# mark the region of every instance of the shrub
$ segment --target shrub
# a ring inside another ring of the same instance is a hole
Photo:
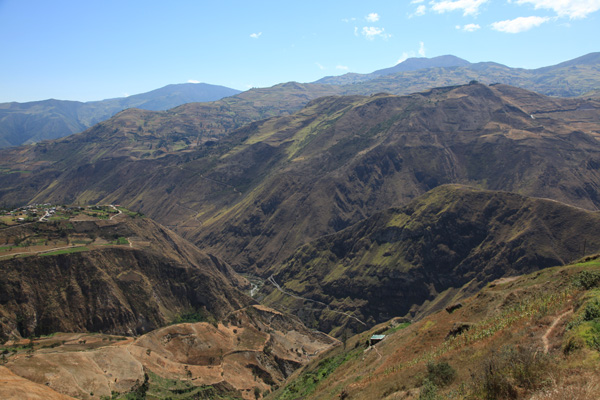
[[[549,370],[551,366],[551,358],[546,354],[536,349],[529,347],[525,348],[521,347],[514,348],[510,347],[498,352],[494,352],[484,361],[479,373],[473,375],[475,391],[479,398],[486,399],[514,399],[518,397],[518,388],[530,391],[537,390],[549,383],[547,379]]]
[[[419,400],[436,400],[440,399],[440,397],[437,392],[437,387],[433,382],[428,379],[425,379],[423,386],[421,388],[419,395]]]
[[[582,271],[574,280],[575,285],[582,288],[586,290],[596,287],[600,285],[600,273],[597,271]]]
[[[582,338],[578,336],[573,335],[568,338],[563,346],[562,350],[565,355],[568,355],[579,349],[584,348],[585,344]]]
[[[584,311],[583,316],[584,321],[592,321],[598,318],[600,318],[600,302],[597,298],[593,300],[588,302],[585,307]]]
[[[427,379],[435,385],[439,387],[443,387],[448,385],[453,382],[456,377],[456,371],[445,361],[437,363],[431,361],[427,363],[427,368],[428,374]]]

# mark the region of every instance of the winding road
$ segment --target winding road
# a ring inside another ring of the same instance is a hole
[[[311,299],[296,295],[292,293],[285,291],[275,280],[272,274],[267,280],[272,284],[282,293],[295,298],[298,299],[313,302],[325,306],[325,308],[334,313],[340,314],[353,319],[365,326],[368,326],[363,321],[352,315],[345,312],[331,309],[329,305],[325,303]]]

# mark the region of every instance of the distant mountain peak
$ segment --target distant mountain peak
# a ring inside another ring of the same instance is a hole
[[[350,72],[340,76],[332,76],[324,77],[314,83],[335,84],[343,84],[354,83],[372,79],[382,76],[403,72],[416,71],[416,70],[432,68],[444,68],[468,66],[472,64],[468,61],[453,55],[443,55],[431,58],[423,57],[413,57],[405,60],[392,67],[378,70],[368,74],[359,74]]]
[[[467,66],[472,64],[468,61],[452,55],[443,55],[431,58],[417,57],[409,58],[399,63],[393,67],[375,71],[371,74],[380,76],[401,72],[412,71],[421,69],[445,67],[454,67]]]

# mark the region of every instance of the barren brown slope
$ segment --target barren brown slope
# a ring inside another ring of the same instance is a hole
[[[315,301],[299,300],[267,284],[263,289],[271,294],[262,302],[298,314],[305,323],[339,336],[344,329],[359,331],[394,317],[420,318],[474,293],[489,281],[505,276],[513,276],[553,266],[566,264],[588,253],[600,252],[600,215],[553,201],[527,197],[505,192],[495,192],[454,185],[445,185],[432,190],[403,208],[393,208],[377,214],[340,232],[320,238],[301,248],[284,263],[271,269],[275,281],[286,291]],[[338,311],[343,311],[356,318],[350,318]]]
[[[13,372],[29,380],[29,386],[45,385],[59,392],[82,399],[99,398],[117,393],[123,396],[132,391],[145,398],[164,398],[257,399],[256,393],[263,393],[280,384],[297,369],[327,350],[339,344],[336,340],[318,332],[313,332],[303,326],[299,320],[264,307],[255,305],[232,312],[220,323],[190,323],[173,325],[155,330],[138,338],[117,338],[105,335],[63,334],[34,340],[30,351],[9,351],[6,366]]]
[[[43,385],[37,384],[29,380],[16,375],[4,366],[0,366],[0,396],[4,399],[43,400],[73,400],[73,397],[67,396],[55,391],[54,390]]]
[[[58,152],[50,144],[45,153],[23,149],[9,154],[16,161],[20,158],[25,163],[6,165],[7,173],[0,176],[0,201],[11,204],[18,201],[116,202],[141,210],[231,263],[259,271],[286,258],[299,246],[324,234],[336,232],[380,210],[406,203],[440,184],[460,183],[553,199],[594,210],[599,206],[600,169],[600,102],[580,99],[557,99],[502,85],[472,85],[442,88],[402,97],[387,95],[321,98],[293,115],[253,123],[212,144],[207,143],[194,150],[177,152],[155,159],[138,159],[101,153],[96,157],[79,156],[67,145]]]
[[[167,229],[146,218],[130,218],[121,214],[116,220],[38,222],[21,227],[3,229],[1,233],[10,245],[18,236],[20,240],[49,242],[60,237],[89,244],[75,248],[62,246],[64,254],[41,253],[33,252],[3,258],[0,262],[2,273],[0,277],[0,336],[4,338],[47,334],[58,331],[83,332],[88,331],[126,334],[143,333],[169,323],[182,314],[197,313],[218,318],[253,301],[234,287],[243,285],[242,279],[236,276],[229,266],[216,258],[201,252],[194,246]],[[112,244],[116,240],[124,245]]]

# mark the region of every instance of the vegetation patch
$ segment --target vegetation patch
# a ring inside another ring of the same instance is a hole
[[[185,400],[235,400],[242,398],[235,392],[226,392],[210,385],[197,386],[186,380],[175,380],[162,377],[147,369],[145,376],[145,382],[138,385],[131,392],[123,393],[113,392],[111,397],[105,396],[101,400],[140,400],[145,399],[149,400],[160,399]]]
[[[285,387],[281,393],[276,398],[280,400],[288,400],[303,398],[314,392],[318,385],[328,377],[338,368],[346,362],[351,359],[357,358],[362,352],[362,347],[349,352],[336,355],[323,360],[313,369],[309,371],[305,371],[301,376]]]
[[[87,247],[85,246],[77,246],[79,247],[74,247],[63,249],[58,250],[40,254],[40,256],[50,256],[64,254],[68,254],[86,251],[87,251],[91,250]]]
[[[204,309],[199,309],[197,310],[188,310],[183,312],[175,317],[171,323],[171,324],[190,323],[207,322],[217,326],[218,322],[214,316]]]

